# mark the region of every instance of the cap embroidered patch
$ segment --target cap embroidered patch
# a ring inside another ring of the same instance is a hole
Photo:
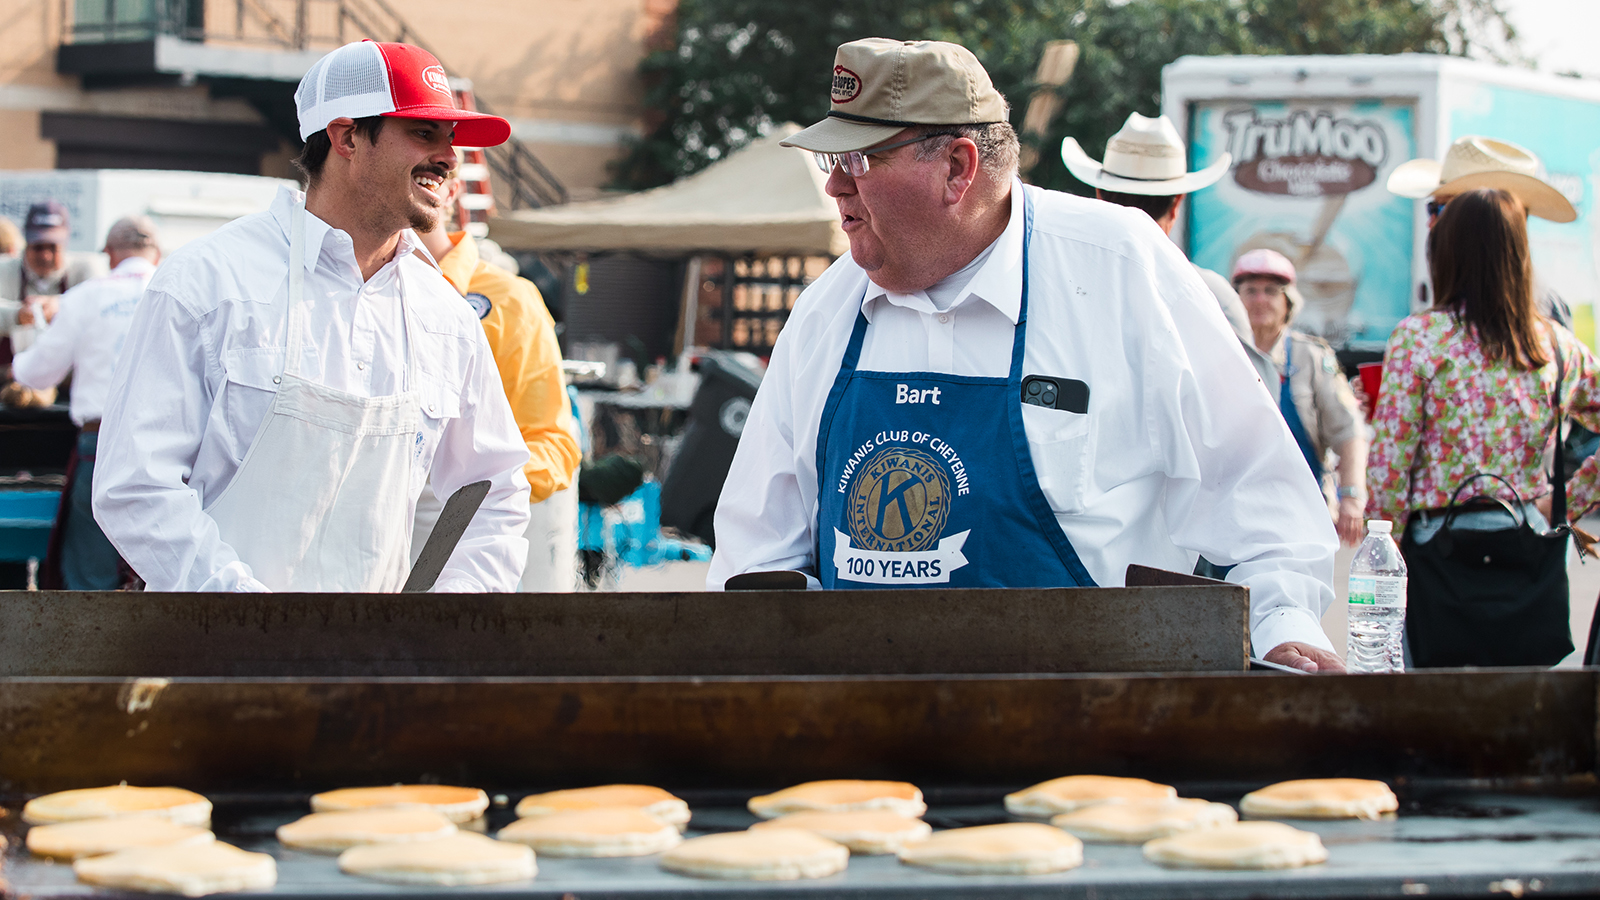
[[[833,103],[848,103],[860,95],[862,88],[861,78],[854,72],[841,65],[836,65],[834,69],[831,93],[831,99]]]
[[[446,74],[440,65],[426,67],[423,71],[423,78],[427,85],[442,94],[453,99]]]
[[[488,297],[480,293],[473,292],[465,295],[465,299],[478,315],[478,318],[483,319],[492,311],[492,304]]]

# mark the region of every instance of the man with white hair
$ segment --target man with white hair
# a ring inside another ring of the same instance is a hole
[[[104,250],[110,262],[111,274],[84,282],[64,292],[50,328],[13,360],[13,378],[27,387],[42,391],[56,387],[70,372],[73,377],[69,415],[80,430],[41,583],[46,588],[63,587],[69,590],[113,590],[122,585],[121,558],[94,521],[91,506],[93,477],[100,426],[113,371],[122,350],[137,305],[161,258],[157,228],[147,216],[121,218],[108,230]]]
[[[391,592],[406,582],[413,508],[427,480],[444,497],[465,485],[487,480],[491,487],[433,588],[440,591],[514,591],[527,557],[528,483],[521,470],[528,458],[478,320],[434,265],[413,253],[421,245],[412,229],[433,227],[445,206],[440,187],[455,165],[454,143],[492,147],[510,136],[506,120],[457,108],[444,71],[432,55],[412,45],[364,41],[339,48],[312,65],[295,94],[304,151],[296,161],[309,179],[306,193],[282,190],[268,211],[237,220],[175,253],[152,281],[136,314],[105,412],[94,498],[94,515],[126,560],[153,590]]]
[[[1331,600],[1335,536],[1320,494],[1282,421],[1196,271],[1146,215],[1088,199],[1026,187],[1016,176],[1018,145],[1005,101],[971,52],[955,44],[867,39],[841,45],[832,66],[830,115],[785,142],[816,153],[851,249],[803,293],[781,335],[745,426],[716,514],[717,546],[707,586],[750,571],[799,570],[820,588],[1121,586],[1131,563],[1189,572],[1199,554],[1233,568],[1229,579],[1251,587],[1250,630],[1257,655],[1310,672],[1343,670],[1319,622]]]

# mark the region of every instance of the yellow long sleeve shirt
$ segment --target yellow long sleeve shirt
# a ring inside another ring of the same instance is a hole
[[[524,470],[531,487],[531,501],[537,503],[570,486],[581,459],[581,451],[573,435],[573,421],[561,369],[561,355],[551,316],[535,284],[482,261],[476,243],[463,232],[450,235],[454,248],[437,261],[443,274],[474,308],[484,328],[508,400],[531,457]]]

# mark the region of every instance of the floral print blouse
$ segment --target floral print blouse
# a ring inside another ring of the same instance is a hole
[[[1550,493],[1546,457],[1553,440],[1551,397],[1559,371],[1555,359],[1538,371],[1526,371],[1488,360],[1469,329],[1448,311],[1430,310],[1405,318],[1388,340],[1368,464],[1368,518],[1390,519],[1399,533],[1411,511],[1446,507],[1460,482],[1479,471],[1498,474],[1513,484],[1525,503]],[[1565,414],[1592,430],[1600,431],[1600,386],[1595,355],[1565,328],[1540,320],[1544,338],[1558,340],[1567,367],[1562,387]],[[1599,501],[1600,461],[1591,457],[1576,474],[1568,473],[1568,517],[1575,519]],[[1492,479],[1481,479],[1465,495],[1494,493],[1512,503],[1510,491]]]

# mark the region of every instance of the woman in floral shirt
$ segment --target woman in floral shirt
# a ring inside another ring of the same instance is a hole
[[[1546,461],[1556,433],[1551,398],[1558,376],[1557,356],[1564,360],[1563,412],[1591,429],[1600,430],[1600,386],[1595,355],[1567,329],[1539,317],[1534,308],[1524,206],[1508,192],[1482,189],[1452,197],[1429,236],[1430,267],[1437,300],[1433,308],[1402,320],[1389,339],[1368,467],[1368,517],[1394,521],[1397,534],[1414,512],[1446,508],[1456,488],[1473,473],[1495,473],[1510,482],[1524,501],[1548,519],[1551,493]],[[1598,461],[1591,457],[1568,482],[1568,511],[1574,520],[1596,505]],[[1494,479],[1479,479],[1463,496],[1494,493],[1512,503],[1511,492]],[[1419,530],[1414,539],[1424,542],[1429,535]]]

